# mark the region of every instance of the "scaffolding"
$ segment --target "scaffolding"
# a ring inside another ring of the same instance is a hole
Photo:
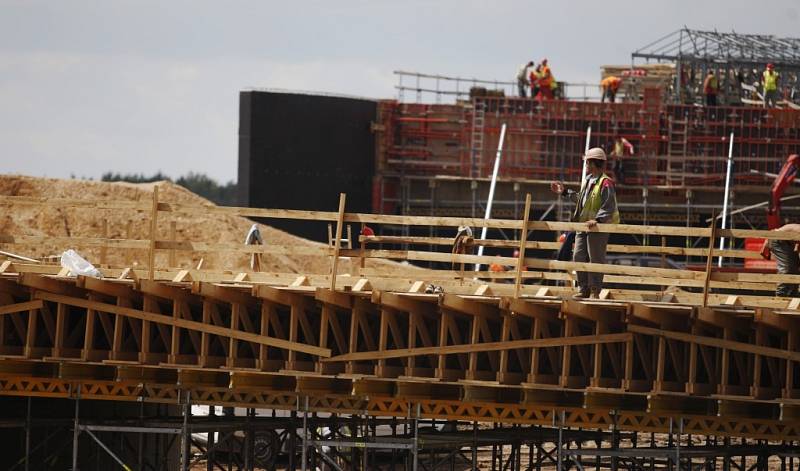
[[[693,30],[685,27],[658,39],[638,49],[631,54],[633,68],[638,60],[675,63],[676,71],[670,91],[670,98],[677,103],[695,102],[702,95],[702,81],[710,69],[716,71],[720,81],[720,93],[727,104],[745,104],[752,98],[753,86],[761,82],[761,73],[768,62],[774,64],[780,75],[780,86],[783,98],[789,103],[796,102],[798,97],[798,76],[800,72],[800,39],[778,37],[771,35],[743,34],[734,32],[726,33],[715,31]]]

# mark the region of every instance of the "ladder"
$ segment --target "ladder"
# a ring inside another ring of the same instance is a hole
[[[471,164],[470,177],[475,178],[480,177],[480,170],[482,167],[482,162],[484,142],[485,116],[486,108],[486,104],[477,97],[473,98],[473,114],[471,136]]]
[[[684,186],[685,182],[686,169],[684,164],[687,151],[688,120],[684,119],[680,120],[672,118],[669,121],[669,137],[667,153],[666,184],[670,186]]]

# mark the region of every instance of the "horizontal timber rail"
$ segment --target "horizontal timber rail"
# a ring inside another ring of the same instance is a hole
[[[530,251],[524,256],[472,255],[470,250],[455,254],[439,250],[453,245],[454,239],[445,237],[360,236],[358,249],[314,245],[292,246],[271,244],[256,246],[157,238],[158,223],[174,214],[213,214],[286,219],[311,220],[336,223],[338,233],[342,225],[350,223],[422,226],[449,228],[464,226],[511,230],[528,235],[533,231],[586,231],[585,223],[578,223],[444,217],[405,216],[335,212],[186,205],[160,201],[155,191],[153,201],[95,201],[1,196],[0,205],[17,204],[62,207],[87,210],[108,209],[150,212],[150,237],[146,239],[91,237],[40,236],[0,233],[0,244],[28,246],[47,243],[65,247],[84,247],[103,250],[132,250],[147,253],[147,273],[143,275],[129,266],[128,275],[137,278],[157,279],[156,272],[177,268],[156,266],[155,253],[159,251],[201,253],[230,252],[253,256],[289,255],[330,258],[332,271],[341,256],[360,260],[360,270],[350,276],[366,273],[365,261],[371,259],[399,260],[437,265],[450,265],[449,269],[427,270],[420,281],[438,284],[443,281],[467,278],[464,270],[472,265],[505,267],[508,271],[506,275],[495,272],[474,272],[473,281],[483,281],[496,292],[504,289],[489,285],[514,278],[515,292],[527,292],[519,286],[538,282],[545,286],[571,283],[574,270],[604,273],[608,283],[647,287],[702,289],[706,296],[710,289],[745,294],[774,292],[776,283],[799,283],[800,276],[719,271],[711,267],[702,271],[666,268],[665,256],[699,257],[707,260],[714,256],[732,259],[761,259],[760,253],[752,250],[715,249],[718,237],[800,240],[800,233],[766,231],[631,225],[627,224],[599,224],[593,231],[630,236],[648,236],[661,239],[662,245],[632,245],[610,244],[609,253],[658,255],[662,257],[662,267],[647,267],[554,261],[540,251],[556,251],[561,243],[547,241],[476,239],[469,241],[469,249],[483,246],[495,252],[523,248]],[[666,245],[666,240],[680,238],[711,239],[708,248],[691,248]],[[209,280],[205,272],[183,267],[184,272],[177,280]],[[330,280],[331,286],[337,286],[338,268]],[[241,279],[257,280],[260,276],[244,274]],[[409,245],[417,246],[420,250],[396,250]],[[0,272],[9,271],[11,261],[6,261]],[[374,248],[388,243],[390,249]]]

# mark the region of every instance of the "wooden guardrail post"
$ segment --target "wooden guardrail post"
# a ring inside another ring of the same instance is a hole
[[[344,214],[346,198],[346,193],[340,193],[339,205],[335,235],[333,253],[330,290],[335,291],[336,287],[336,278],[337,274],[339,253],[341,244],[341,238],[344,220]]]
[[[157,224],[158,202],[158,186],[155,185],[153,190],[152,203],[152,208],[150,224],[150,235],[148,257],[148,277],[150,280],[154,280],[155,265],[155,254],[156,238]]]
[[[531,194],[527,192],[526,197],[525,206],[523,218],[522,229],[520,233],[520,243],[518,251],[519,252],[517,261],[514,294],[514,298],[518,298],[519,296],[521,281],[521,276],[525,258],[525,254],[528,232],[527,225],[528,225],[531,202]]]
[[[107,261],[107,249],[106,245],[108,241],[106,240],[101,247],[100,252],[99,262],[101,266],[105,265]],[[103,238],[108,239],[109,237],[108,219],[104,217],[102,220],[101,225],[102,234]]]
[[[177,224],[175,220],[171,220],[170,223],[170,241],[175,242],[177,239]],[[177,254],[175,248],[169,250],[169,267],[173,268],[177,266]]]
[[[714,241],[716,237],[716,218],[714,212],[712,212],[712,219],[709,231],[709,243],[706,264],[706,268],[703,292],[703,299],[702,306],[707,308],[708,302],[709,288],[713,266],[712,265],[714,245]]]

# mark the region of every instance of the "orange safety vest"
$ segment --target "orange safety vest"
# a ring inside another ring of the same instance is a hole
[[[539,77],[539,83],[540,87],[550,87],[553,79],[549,66],[543,66],[540,72]]]

